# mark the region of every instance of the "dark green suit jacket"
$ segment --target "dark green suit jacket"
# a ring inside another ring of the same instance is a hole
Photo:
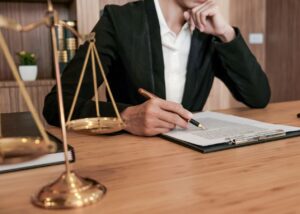
[[[165,98],[164,66],[159,24],[153,0],[145,0],[128,4],[124,6],[106,6],[102,17],[95,27],[96,37],[96,44],[114,96],[120,111],[131,105],[136,105],[146,101],[136,91],[141,87],[152,92],[160,97]],[[230,90],[235,98],[250,107],[261,108],[266,106],[270,98],[270,90],[268,81],[258,62],[246,45],[238,29],[236,29],[237,37],[230,43],[222,43],[215,37],[201,33],[197,29],[193,32],[187,68],[186,81],[182,104],[187,109],[191,111],[198,111],[202,110],[211,89],[214,77],[220,78]],[[80,73],[87,50],[88,44],[84,44],[80,47],[78,52],[63,73],[62,78],[63,92],[66,115],[68,114],[79,78]],[[95,102],[91,100],[94,94],[91,67],[90,62],[88,68],[74,113],[74,118],[90,117],[95,115]],[[59,119],[56,86],[45,98],[44,115],[49,124],[59,125]],[[111,116],[114,112],[110,102],[100,104],[100,111],[103,116]],[[98,86],[103,82],[100,73],[98,79]]]

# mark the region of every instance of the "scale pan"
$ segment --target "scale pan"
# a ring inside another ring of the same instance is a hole
[[[115,117],[98,117],[94,118],[87,118],[75,120],[70,121],[67,125],[66,125],[68,129],[77,132],[84,132],[84,133],[97,135],[98,134],[108,134],[120,131],[125,128],[125,124],[117,118]]]
[[[14,164],[29,161],[50,153],[54,153],[57,149],[56,145],[54,142],[50,141],[50,143],[47,143],[42,139],[38,137],[17,137],[15,138],[0,138],[0,164]]]

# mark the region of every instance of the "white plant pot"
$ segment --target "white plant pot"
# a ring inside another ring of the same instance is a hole
[[[37,65],[22,65],[18,67],[20,68],[19,69],[20,75],[22,79],[22,80],[27,81],[31,81],[36,80],[38,71]]]

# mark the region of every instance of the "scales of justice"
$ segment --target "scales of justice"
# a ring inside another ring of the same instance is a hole
[[[57,12],[53,7],[51,0],[47,0],[48,9],[44,17],[38,22],[23,26],[14,21],[0,15],[0,51],[2,51],[28,108],[40,133],[41,137],[26,137],[10,138],[2,137],[0,125],[0,164],[6,164],[24,162],[41,156],[56,151],[56,144],[50,140],[27,91],[21,79],[14,61],[7,45],[1,32],[1,28],[22,32],[31,31],[43,25],[50,28],[52,41],[57,88],[60,118],[65,161],[65,172],[56,180],[50,184],[42,188],[37,194],[32,197],[32,203],[37,206],[50,209],[55,209],[76,208],[86,206],[98,202],[105,194],[107,190],[105,186],[94,180],[89,178],[84,178],[78,175],[71,169],[67,154],[67,130],[90,134],[104,134],[116,132],[122,130],[125,126],[118,110],[107,80],[95,43],[95,33],[91,33],[87,35],[82,35],[63,21],[59,20],[59,16]],[[89,42],[89,47],[83,65],[77,87],[67,121],[65,119],[62,88],[58,58],[56,33],[55,26],[60,26],[70,31],[77,37],[84,42]],[[96,117],[72,120],[73,113],[81,87],[87,65],[90,59],[91,59],[95,99]],[[98,66],[109,96],[113,105],[117,117],[101,117],[100,113],[97,82],[97,66]]]

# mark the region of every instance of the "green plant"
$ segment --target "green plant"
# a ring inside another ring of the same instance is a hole
[[[35,54],[28,52],[24,51],[20,51],[22,52],[18,52],[17,55],[19,58],[20,65],[35,65],[37,64],[37,60]]]

